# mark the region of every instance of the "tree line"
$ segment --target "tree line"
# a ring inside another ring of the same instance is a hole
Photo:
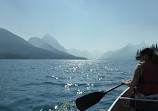
[[[158,51],[158,47],[157,42],[156,44],[152,44],[149,48],[153,49],[154,51]],[[136,53],[136,55],[140,54],[140,53],[142,49],[138,49]]]

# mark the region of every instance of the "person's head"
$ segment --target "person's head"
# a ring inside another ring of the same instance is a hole
[[[141,53],[136,56],[136,60],[145,61],[151,61],[153,56],[154,50],[150,48],[146,48],[144,49],[140,52]]]

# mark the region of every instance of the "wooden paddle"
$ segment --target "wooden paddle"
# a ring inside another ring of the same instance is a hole
[[[95,92],[88,94],[76,99],[76,104],[77,108],[81,111],[83,111],[94,105],[100,101],[104,96],[105,94],[121,86],[122,85],[124,84],[120,84],[120,85],[114,87],[109,89],[109,90],[104,91],[100,92]]]

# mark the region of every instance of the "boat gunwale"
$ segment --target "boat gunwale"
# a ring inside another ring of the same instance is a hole
[[[129,87],[125,89],[117,98],[109,108],[107,111],[114,111],[112,110],[116,107],[115,106],[119,101],[120,100],[134,101],[139,101],[148,102],[152,102],[157,103],[158,101],[157,99],[143,99],[135,98],[125,97],[126,93],[128,93],[128,90],[132,89]]]
[[[120,99],[120,96],[121,98],[123,94],[124,95],[129,89],[129,87],[125,89],[117,98],[110,107],[107,111],[111,111],[112,109],[115,105]]]
[[[151,102],[158,102],[158,100],[156,99],[148,99],[142,98],[144,99],[134,98],[122,97],[118,98],[121,100],[123,100],[136,101]]]

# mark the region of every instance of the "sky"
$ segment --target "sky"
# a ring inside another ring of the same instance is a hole
[[[130,43],[134,44],[138,44],[144,42],[151,44],[158,42],[158,0],[0,0],[0,27],[6,29],[23,38],[27,40],[31,37],[38,37],[42,38],[44,35],[48,34],[55,38],[61,44],[67,49],[73,48],[78,50],[99,51],[106,52],[106,51],[118,49]]]

